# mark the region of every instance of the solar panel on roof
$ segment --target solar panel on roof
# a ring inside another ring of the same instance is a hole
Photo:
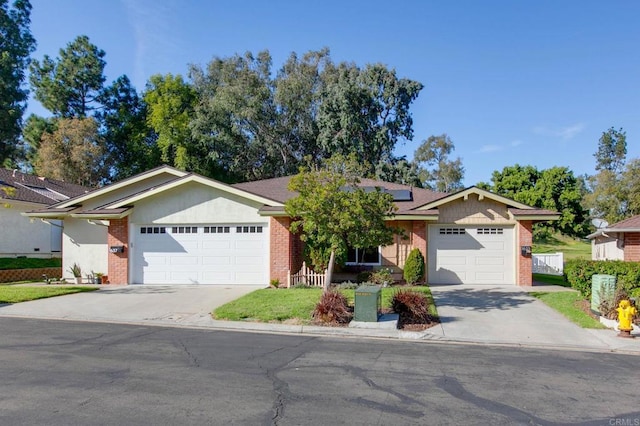
[[[398,190],[385,190],[385,191],[393,196],[393,201],[412,201],[412,190],[400,189]]]

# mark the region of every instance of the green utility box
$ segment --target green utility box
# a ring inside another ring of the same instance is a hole
[[[603,300],[607,300],[613,303],[616,285],[616,277],[611,275],[597,274],[592,276],[591,301],[591,311],[598,315],[600,314],[600,305]]]
[[[381,294],[380,287],[376,286],[361,286],[355,290],[355,304],[354,321],[369,322],[377,322],[381,306]]]

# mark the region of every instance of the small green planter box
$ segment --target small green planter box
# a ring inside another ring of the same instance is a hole
[[[379,286],[361,286],[355,290],[355,298],[354,321],[369,322],[377,322],[381,304],[381,291]]]

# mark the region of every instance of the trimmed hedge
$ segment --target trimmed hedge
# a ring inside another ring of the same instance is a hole
[[[424,278],[425,270],[425,261],[423,256],[418,248],[414,248],[409,254],[405,262],[403,276],[406,282],[411,285],[416,283]]]
[[[580,259],[573,259],[566,262],[564,266],[564,273],[566,281],[570,284],[573,289],[578,290],[586,299],[591,297],[592,276],[596,274],[604,274],[616,276],[616,288],[625,290],[627,293],[631,293],[634,289],[640,288],[640,262],[610,261],[596,261]]]

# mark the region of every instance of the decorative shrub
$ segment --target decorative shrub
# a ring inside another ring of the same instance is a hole
[[[325,323],[341,324],[345,324],[351,321],[353,315],[350,309],[349,309],[346,297],[338,291],[334,290],[331,290],[323,293],[319,302],[317,303],[313,313],[313,318],[317,321]]]
[[[356,283],[350,281],[346,281],[338,284],[335,284],[334,287],[335,289],[346,290],[351,290],[355,289],[360,286],[358,285],[360,284]]]
[[[357,283],[360,283],[367,282],[370,280],[371,272],[372,271],[363,271],[358,273],[356,279]]]
[[[422,293],[410,290],[399,290],[392,296],[391,306],[394,312],[400,315],[399,322],[402,324],[428,324],[434,321],[434,318],[429,313],[427,296]]]
[[[580,259],[574,259],[566,262],[564,266],[564,272],[566,281],[575,289],[579,291],[585,298],[591,298],[592,275],[597,274],[604,274],[616,276],[616,288],[624,290],[628,293],[632,293],[633,290],[640,287],[640,263],[636,262],[612,261],[596,261]]]
[[[270,282],[270,286],[274,288],[278,288],[280,285],[280,280],[278,279],[271,279]]]
[[[411,285],[422,280],[424,278],[425,270],[425,261],[423,256],[419,249],[414,248],[409,254],[405,262],[403,276],[406,282]]]
[[[370,272],[369,280],[373,283],[377,285],[381,285],[386,284],[390,285],[394,283],[392,276],[390,268],[382,268],[371,273]]]

